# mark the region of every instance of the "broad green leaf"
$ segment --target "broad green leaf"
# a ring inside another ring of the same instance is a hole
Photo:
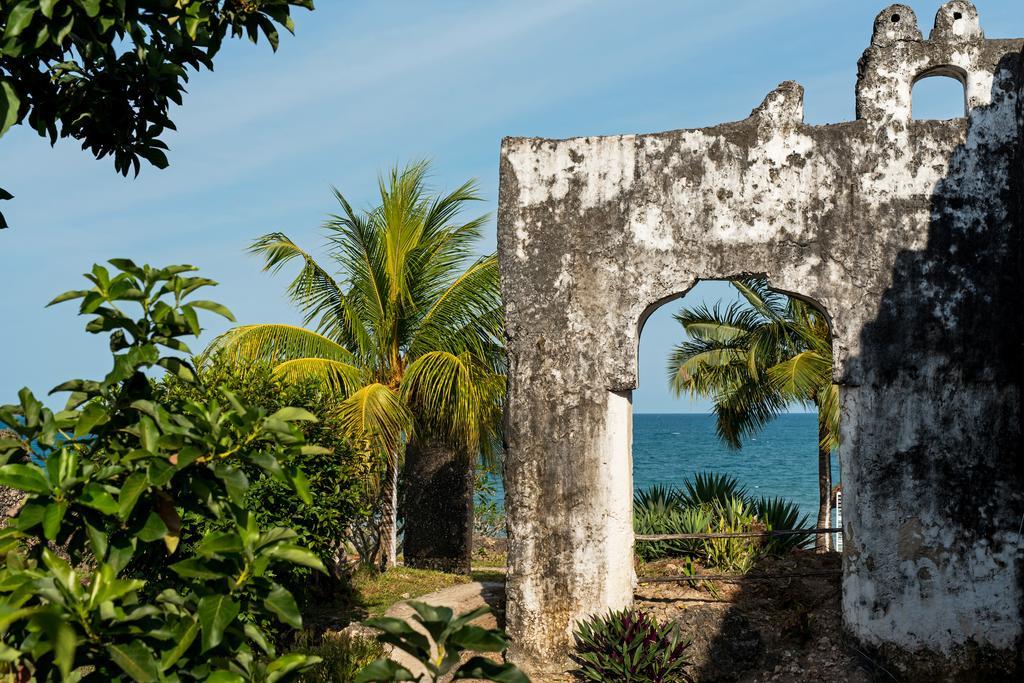
[[[0,136],[7,132],[15,123],[17,123],[20,105],[20,100],[16,92],[11,84],[5,81],[0,81]],[[11,197],[3,197],[3,199],[8,199]]]
[[[110,644],[106,646],[111,657],[116,664],[137,683],[154,683],[159,680],[159,670],[153,654],[145,644],[138,640],[134,640],[128,644]]]
[[[309,411],[295,407],[283,407],[271,415],[268,419],[274,419],[284,421],[304,421],[317,422],[318,418]]]
[[[31,493],[42,494],[48,493],[50,489],[48,482],[39,467],[33,465],[15,464],[10,464],[0,467],[0,485]]]
[[[160,665],[161,671],[165,672],[173,666],[189,649],[200,631],[200,626],[198,621],[182,622],[176,631],[173,646],[162,654]]]
[[[205,679],[207,683],[244,683],[245,679],[239,674],[229,671],[221,670],[212,673]]]
[[[264,605],[274,613],[284,622],[295,628],[301,628],[302,624],[302,617],[294,598],[288,590],[281,586],[276,586],[264,601]]]
[[[405,620],[389,617],[379,617],[366,620],[362,623],[366,626],[380,630],[386,634],[387,642],[397,645],[414,656],[423,659],[429,659],[431,655],[431,645],[426,636],[409,625]]]
[[[93,483],[86,486],[83,490],[79,498],[80,503],[108,515],[115,515],[118,511],[118,505],[110,493],[98,484]]]
[[[232,553],[237,553],[243,551],[243,545],[242,540],[237,533],[231,532],[211,532],[204,537],[196,549],[197,553],[205,557],[217,554]]]
[[[274,660],[267,665],[267,683],[275,683],[283,679],[292,680],[291,673],[307,668],[323,660],[319,657],[296,652],[284,655]]]
[[[185,577],[191,578],[217,580],[225,578],[225,574],[211,567],[206,561],[201,558],[189,558],[171,565],[171,569],[179,575]]]
[[[75,0],[76,4],[77,4],[84,9],[89,17],[93,18],[97,16],[100,10],[101,2],[100,0]]]
[[[43,519],[43,525],[44,535],[47,540],[53,541],[57,539],[60,529],[61,523],[67,510],[68,505],[65,500],[60,502],[53,502],[46,506]]]
[[[228,308],[218,303],[205,300],[193,300],[189,302],[192,307],[207,310],[215,313],[233,322],[235,321],[235,318]]]
[[[258,645],[263,652],[272,655],[273,649],[263,631],[258,626],[248,621],[244,626],[244,632],[247,637]]]
[[[446,642],[460,647],[465,650],[480,652],[500,652],[508,648],[508,641],[500,632],[471,625],[465,625],[449,634]]]
[[[130,515],[134,508],[140,496],[148,488],[148,483],[146,474],[142,472],[135,472],[127,478],[121,488],[118,503],[118,515],[122,520],[126,520]]]
[[[102,406],[96,403],[91,403],[82,410],[75,426],[74,436],[79,439],[89,434],[95,426],[105,421],[108,415],[106,409]]]
[[[239,613],[240,606],[227,595],[211,595],[200,599],[198,607],[198,615],[202,630],[202,651],[205,652],[218,645],[222,641],[225,629],[232,623]]]
[[[356,683],[389,683],[395,681],[415,681],[416,677],[407,669],[392,660],[381,658],[372,662],[361,670],[354,679]]]
[[[530,679],[520,670],[512,664],[502,664],[483,657],[476,656],[470,659],[455,672],[452,680],[462,680],[469,679],[491,681],[498,683],[530,683]]]
[[[306,548],[297,545],[289,544],[280,544],[273,547],[269,552],[273,557],[293,563],[309,567],[317,570],[326,573],[326,569],[320,558]]]
[[[167,526],[155,512],[151,512],[147,517],[143,526],[136,532],[136,536],[141,540],[147,542],[151,542],[161,540],[168,532]]]
[[[5,38],[14,38],[20,35],[31,23],[35,13],[38,9],[38,3],[31,0],[22,0],[24,1],[14,6],[9,12],[3,36]]]

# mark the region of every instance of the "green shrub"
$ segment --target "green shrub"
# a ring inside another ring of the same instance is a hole
[[[574,632],[575,650],[571,657],[578,667],[575,674],[579,680],[597,682],[626,681],[637,683],[673,683],[692,680],[686,671],[689,663],[685,652],[690,642],[681,638],[675,625],[659,625],[656,619],[645,612],[631,608],[620,611],[613,611],[603,616],[595,616],[578,624]]]
[[[308,478],[312,502],[309,506],[298,500],[284,483],[265,475],[254,464],[244,468],[252,483],[245,495],[245,506],[254,511],[262,526],[289,526],[297,532],[299,541],[312,550],[331,571],[333,581],[300,566],[278,579],[305,604],[319,600],[325,594],[335,595],[346,588],[347,578],[342,549],[351,529],[370,516],[374,503],[371,483],[379,474],[380,464],[345,442],[335,409],[335,399],[317,382],[286,383],[273,374],[273,366],[268,363],[239,364],[221,354],[202,359],[198,369],[198,382],[186,382],[169,375],[157,385],[157,395],[166,400],[201,400],[215,395],[224,388],[232,391],[241,401],[273,412],[285,406],[296,406],[306,409],[319,419],[300,424],[307,443],[326,449],[329,453],[294,453],[285,457],[284,465],[300,468]]]
[[[343,633],[327,633],[317,639],[308,631],[304,631],[296,638],[293,646],[295,650],[317,657],[321,660],[302,674],[301,680],[305,683],[353,683],[360,672],[368,665],[385,654],[384,648],[376,639]]]
[[[196,378],[191,364],[171,352],[188,353],[183,337],[199,335],[198,310],[208,310],[230,317],[226,308],[191,296],[212,281],[187,275],[191,266],[139,267],[127,260],[112,260],[116,275],[97,265],[88,276],[92,289],[65,293],[52,302],[81,299],[80,313],[93,316],[86,331],[108,333],[114,368],[100,381],[71,380],[55,390],[72,392],[66,409],[54,414],[23,388],[17,404],[0,407],[0,420],[18,434],[0,441],[0,483],[26,492],[26,502],[0,535],[0,611],[3,615],[2,667],[22,680],[271,682],[293,680],[317,659],[298,653],[279,656],[267,633],[270,627],[301,628],[301,617],[293,595],[275,578],[297,564],[323,572],[321,560],[296,542],[297,534],[287,527],[261,527],[256,514],[244,505],[252,466],[286,486],[296,498],[310,503],[309,483],[302,471],[289,463],[298,455],[325,452],[306,443],[299,423],[316,420],[307,410],[285,407],[273,412],[244,404],[228,390],[202,400],[156,401],[149,373],[160,367],[188,382]],[[45,466],[16,462],[32,452]],[[196,530],[199,517],[210,520],[210,530]],[[164,558],[137,567],[141,556]]]

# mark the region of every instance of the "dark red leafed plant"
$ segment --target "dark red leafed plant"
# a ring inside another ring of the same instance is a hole
[[[579,623],[574,633],[575,649],[572,659],[579,666],[575,673],[578,679],[598,683],[617,681],[633,683],[677,683],[693,681],[686,670],[690,662],[685,654],[690,642],[681,637],[675,624],[660,625],[654,617],[642,611],[630,608],[592,617]]]

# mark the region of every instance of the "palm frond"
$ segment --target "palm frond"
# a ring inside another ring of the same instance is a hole
[[[233,361],[261,361],[279,364],[289,360],[316,358],[351,364],[355,362],[355,356],[344,347],[323,335],[305,328],[281,324],[259,324],[234,327],[213,340],[201,357],[205,360],[219,353]]]
[[[819,420],[823,419],[826,428],[820,445],[823,449],[831,451],[838,447],[840,442],[840,401],[838,385],[830,383],[824,390],[819,392],[817,402],[819,414]]]
[[[274,375],[289,383],[300,383],[306,381],[316,381],[329,391],[341,397],[350,395],[364,385],[367,378],[365,371],[361,368],[351,364],[322,358],[297,358],[278,364],[274,369]]]
[[[302,268],[288,287],[289,296],[304,313],[304,325],[315,325],[317,330],[354,349],[366,350],[371,344],[361,316],[335,280],[316,260],[312,255],[302,249],[283,233],[276,232],[267,234],[255,240],[249,249],[250,253],[261,255],[265,258],[264,270],[275,274],[288,264],[296,260],[302,260]]]
[[[500,428],[501,412],[505,389],[504,377],[494,374],[471,353],[454,354],[442,351],[431,351],[414,360],[407,369],[401,385],[401,395],[416,415],[419,423],[434,436],[459,447],[469,454],[490,448]]]
[[[771,289],[766,278],[761,277],[747,276],[730,281],[731,285],[744,297],[751,307],[767,320],[777,320],[785,317],[786,309],[790,298]]]
[[[790,404],[788,398],[777,391],[768,383],[749,380],[725,387],[722,392],[713,397],[713,411],[716,416],[716,431],[721,439],[732,448],[740,448],[743,438],[756,434],[769,422],[785,412]]]
[[[413,416],[408,407],[395,391],[379,382],[365,386],[356,391],[340,403],[337,409],[337,416],[346,434],[354,442],[373,452],[378,452],[395,462],[404,445],[412,435],[414,427]]]
[[[467,350],[481,352],[481,346],[502,339],[503,326],[498,265],[496,255],[490,254],[479,259],[463,272],[442,292],[435,298],[430,307],[419,321],[409,345],[409,354],[414,357],[430,350],[445,350],[457,354]]]
[[[349,287],[349,295],[371,326],[378,330],[386,316],[387,281],[384,272],[381,227],[371,214],[358,214],[337,188],[332,188],[336,199],[342,208],[343,214],[333,215],[323,225],[329,233],[328,240],[331,255],[341,266],[346,276]]]
[[[799,401],[813,401],[820,388],[831,385],[831,373],[832,367],[831,358],[824,358],[814,351],[802,351],[767,369],[767,379],[775,385],[776,390]]]
[[[745,364],[746,353],[743,348],[716,341],[704,340],[692,340],[676,346],[670,355],[667,367],[670,386],[677,396],[687,393],[693,396],[708,395],[720,390],[722,386],[743,380],[747,373]]]
[[[705,305],[681,310],[674,315],[675,320],[680,323],[687,334],[696,339],[719,341],[723,342],[736,340],[756,330],[762,320],[757,312],[736,302],[723,308],[720,301],[710,308]]]

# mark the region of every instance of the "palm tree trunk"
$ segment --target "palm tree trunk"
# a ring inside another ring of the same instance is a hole
[[[830,504],[831,496],[831,451],[823,444],[827,439],[827,422],[819,409],[818,418],[818,455],[819,508],[817,524],[818,529],[831,526]],[[831,534],[816,534],[815,551],[823,554],[830,549],[830,540]]]
[[[470,573],[473,539],[473,510],[474,472],[470,461],[457,449],[441,445],[412,442],[407,446],[402,502],[404,524],[403,547],[406,566],[462,574]]]
[[[388,458],[385,468],[384,479],[381,489],[380,500],[381,517],[380,526],[380,556],[379,565],[382,572],[397,565],[397,506],[398,478],[397,457],[393,456]]]

